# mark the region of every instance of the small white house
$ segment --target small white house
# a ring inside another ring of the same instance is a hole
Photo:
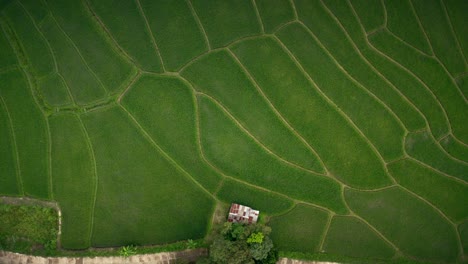
[[[258,219],[259,213],[259,211],[246,206],[234,203],[231,206],[228,217],[228,222],[249,224],[256,223]]]

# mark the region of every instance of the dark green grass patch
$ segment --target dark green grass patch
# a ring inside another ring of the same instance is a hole
[[[449,135],[446,137],[439,141],[441,145],[449,155],[463,161],[468,162],[468,146],[463,144],[456,139],[451,135]]]
[[[324,252],[352,257],[366,258],[387,259],[392,258],[395,253],[395,249],[384,240],[366,224],[357,218],[346,216],[334,216],[331,222],[323,247]]]
[[[352,210],[363,218],[378,230],[401,250],[405,254],[424,260],[454,262],[459,255],[456,234],[453,226],[434,209],[419,199],[412,195],[397,187],[389,189],[371,192],[359,191],[348,189],[345,190],[345,199]]]
[[[220,175],[205,163],[201,156],[196,131],[196,121],[194,99],[191,91],[189,87],[179,79],[172,77],[161,77],[149,75],[143,75],[133,86],[123,99],[122,104],[136,119],[149,134],[153,140],[180,165],[196,180],[207,189],[213,192],[219,184],[220,179]]]
[[[387,28],[393,33],[403,40],[417,49],[427,54],[432,54],[428,41],[424,34],[423,30],[418,22],[416,15],[413,10],[412,5],[409,0],[405,0],[401,1],[385,1],[385,6],[387,13]]]
[[[457,38],[462,50],[462,52],[466,59],[468,56],[468,29],[466,26],[466,10],[468,10],[468,2],[463,0],[446,0],[442,2],[445,8],[446,8],[449,19],[455,33],[455,37]]]
[[[13,138],[10,121],[8,117],[7,109],[6,108],[1,97],[0,98],[0,164],[0,194],[5,195],[18,195],[20,192],[19,188],[19,184],[17,181],[16,160],[15,156],[16,152],[13,147]]]
[[[0,90],[0,95],[3,99],[11,117],[12,127],[15,134],[17,148],[22,181],[25,195],[40,198],[49,198],[48,157],[48,140],[45,120],[34,100],[25,78],[21,72],[17,71],[11,71],[1,75]]]
[[[185,64],[198,55],[207,50],[207,48],[203,34],[199,28],[195,19],[191,12],[189,5],[187,1],[163,1],[141,0],[141,4],[161,54],[165,67],[169,70],[176,71]]]
[[[347,38],[342,34],[345,33],[351,38],[350,43],[356,45],[356,49],[349,45],[344,46],[348,49],[340,48],[334,50],[334,54],[337,54],[336,59],[340,61],[340,65],[344,67],[349,74],[367,90],[374,95],[395,114],[404,127],[411,131],[424,128],[426,124],[424,119],[417,109],[400,94],[397,88],[393,87],[389,81],[379,72],[379,68],[372,65],[366,57],[365,53],[375,53],[374,50],[370,51],[367,42],[365,32],[353,11],[352,6],[345,4],[339,0],[326,0],[326,4],[328,8],[343,27],[340,31],[339,28],[335,27],[335,41],[340,43],[340,39]],[[347,50],[346,54],[352,54],[352,58],[348,58],[348,55],[337,52],[342,50]],[[325,44],[326,49],[333,45]],[[329,39],[328,43],[334,39]],[[342,30],[346,31],[341,33]]]
[[[91,71],[93,71],[104,85],[108,92],[118,92],[122,90],[125,83],[130,77],[133,71],[133,67],[125,61],[121,55],[117,53],[115,48],[110,45],[108,40],[106,40],[103,33],[98,29],[95,21],[93,21],[85,5],[84,1],[74,0],[63,1],[57,0],[47,0],[48,6],[54,17],[59,25],[68,36],[80,52],[83,58],[87,63]]]
[[[458,231],[460,236],[465,259],[468,257],[468,219],[458,226]]]
[[[291,1],[287,0],[256,0],[255,2],[257,7],[266,33],[270,33],[274,31],[279,27],[284,24],[290,21],[294,20],[295,17],[293,8],[291,4]]]
[[[270,150],[281,157],[291,162],[320,173],[324,173],[324,168],[320,163],[319,158],[297,137],[292,132],[280,119],[273,111],[267,102],[228,52],[224,51],[214,52],[200,59],[182,71],[182,76],[188,79],[193,85],[196,90],[205,93],[219,101],[239,122],[263,144]]]
[[[50,252],[56,250],[56,243],[58,228],[58,216],[56,211],[50,208],[35,206],[24,206],[0,204],[0,250],[12,251],[31,254],[35,254],[43,252]]]
[[[468,182],[468,165],[460,161],[454,159],[445,152],[444,149],[437,145],[433,138],[425,131],[422,132],[408,133],[405,143],[405,149],[409,155],[419,160],[436,169]]]
[[[458,87],[461,92],[465,97],[466,99],[468,96],[468,73],[465,73],[465,75],[461,76],[456,79],[456,82]]]
[[[36,23],[37,24],[41,23],[46,16],[48,15],[48,11],[45,2],[41,1],[33,0],[21,0],[19,1],[31,16]]]
[[[251,0],[227,0],[221,1],[199,0],[193,0],[192,3],[195,10],[205,30],[212,48],[216,48],[225,46],[239,38],[260,34],[260,26]]]
[[[32,67],[33,72],[38,76],[44,76],[54,71],[54,61],[50,50],[47,45],[46,41],[36,28],[34,23],[21,5],[17,2],[12,2],[2,12],[7,18],[8,23],[14,31],[16,36],[21,42],[22,49],[28,59],[28,61]]]
[[[381,51],[391,57],[412,72],[424,82],[435,95],[442,105],[448,115],[454,135],[464,142],[468,142],[468,122],[466,122],[466,114],[468,111],[468,106],[461,96],[454,82],[435,59],[422,55],[411,48],[405,45],[386,31],[381,31],[369,37],[370,42]]]
[[[229,175],[256,185],[287,195],[292,198],[298,199],[323,206],[339,213],[344,213],[347,211],[341,198],[341,188],[339,184],[329,177],[312,174],[288,165],[280,161],[260,148],[253,140],[240,130],[235,124],[218,106],[208,99],[204,97],[198,97],[200,106],[201,140],[206,157]]]
[[[94,222],[92,245],[99,247],[128,245],[161,244],[190,238],[195,239],[203,237],[206,231],[214,203],[211,198],[189,179],[178,170],[154,147],[148,142],[122,109],[118,107],[113,107],[86,114],[82,118],[91,140],[97,164],[98,186],[97,199],[95,207]]]
[[[344,182],[353,186],[364,188],[370,188],[388,185],[390,181],[384,170],[378,157],[372,150],[367,142],[338,112],[336,108],[332,107],[306,78],[288,56],[275,41],[269,38],[260,38],[258,39],[244,41],[233,47],[233,51],[253,76],[273,104],[285,118],[308,142],[317,152],[332,175]]]
[[[461,52],[457,47],[458,45],[452,27],[445,12],[445,8],[443,2],[439,0],[412,0],[413,5],[417,15],[428,38],[435,54],[438,58],[445,66],[449,72],[453,75],[466,72],[468,68]]]
[[[365,88],[360,87],[355,83],[335,64],[334,59],[326,54],[326,53],[309,33],[300,24],[291,24],[279,31],[278,36],[280,39],[294,55],[317,85],[324,93],[332,101],[348,116],[372,143],[386,160],[391,160],[403,156],[403,148],[402,144],[404,133],[404,129],[394,116],[374,98],[365,91]],[[357,63],[353,63],[354,67],[358,67]],[[301,54],[308,54],[308,56],[301,56]],[[361,69],[360,72],[364,72],[367,70]],[[315,67],[318,63],[321,67]]]
[[[328,217],[328,213],[320,209],[310,206],[302,204],[298,204],[294,209],[286,214],[278,216],[272,218],[269,224],[272,229],[271,237],[279,250],[286,251],[291,251],[308,252],[317,250],[324,232]]]
[[[385,9],[382,1],[371,1],[351,0],[352,5],[358,16],[366,32],[370,32],[380,27],[384,26],[385,22]]]
[[[41,25],[41,29],[45,36],[51,44],[52,49],[56,58],[58,70],[64,79],[66,87],[55,86],[53,90],[42,90],[47,99],[60,93],[62,88],[69,89],[76,103],[80,105],[86,104],[102,98],[106,95],[106,89],[97,77],[88,66],[87,62],[83,58],[78,50],[53,19],[49,18]],[[66,98],[63,98],[62,104],[66,102]]]
[[[133,62],[146,71],[155,72],[161,72],[162,68],[161,61],[157,52],[156,48],[152,43],[151,35],[146,26],[146,23],[140,11],[136,1],[102,0],[94,0],[89,2],[92,9],[99,16],[107,30],[109,30],[113,37],[117,42],[134,61]],[[160,18],[157,14],[153,15]]]
[[[419,164],[411,160],[404,160],[388,165],[389,170],[398,183],[404,187],[419,195],[434,205],[447,215],[451,219],[455,222],[462,220],[468,217],[468,203],[467,199],[468,195],[468,186],[461,182],[457,181]]]
[[[38,80],[38,87],[41,91],[41,94],[46,102],[50,105],[59,107],[61,106],[65,106],[69,105],[73,103],[67,88],[66,84],[61,76],[57,74],[52,74]]]
[[[77,116],[70,114],[59,114],[49,118],[52,142],[51,149],[53,189],[54,197],[58,202],[62,209],[62,230],[61,239],[62,247],[66,249],[87,249],[90,245],[92,213],[96,180],[94,173],[94,166],[91,154],[84,131]]]
[[[17,63],[17,60],[12,48],[7,39],[5,33],[2,28],[1,23],[0,24],[0,59],[1,57],[0,64],[0,69],[8,67],[13,65]]]
[[[217,193],[216,196],[221,200],[228,203],[235,203],[244,204],[269,215],[273,215],[285,212],[293,206],[293,201],[283,196],[255,188],[230,179],[225,179],[221,188]]]

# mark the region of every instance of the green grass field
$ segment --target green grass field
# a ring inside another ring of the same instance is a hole
[[[387,261],[398,262],[464,263],[468,261],[468,29],[467,24],[468,2],[464,0],[173,0],[0,0],[0,196],[27,197],[58,202],[62,212],[61,248],[68,250],[129,245],[157,245],[208,236],[216,206],[239,202],[261,210],[263,220],[273,228],[272,239],[283,254],[351,259],[361,262]]]

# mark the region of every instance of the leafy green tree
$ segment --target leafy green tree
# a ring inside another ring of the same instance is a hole
[[[278,256],[272,241],[268,236],[271,232],[271,228],[260,224],[255,224],[247,225],[227,222],[223,226],[210,248],[210,259],[211,263],[217,263],[222,264],[227,263],[231,264],[244,263],[276,263]]]

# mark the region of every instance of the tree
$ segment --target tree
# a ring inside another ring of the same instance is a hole
[[[210,247],[210,261],[213,263],[225,264],[224,263],[234,264],[241,263],[276,263],[278,257],[272,241],[268,236],[271,232],[271,228],[260,224],[254,224],[248,225],[226,222]]]

